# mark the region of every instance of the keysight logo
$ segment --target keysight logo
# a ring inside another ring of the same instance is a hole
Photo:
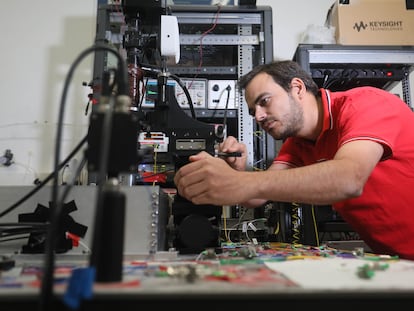
[[[392,20],[388,21],[370,21],[366,23],[362,21],[358,22],[355,22],[353,29],[357,31],[358,32],[364,31],[364,30],[368,29],[372,31],[402,31],[403,29],[403,22],[401,21],[397,21]]]
[[[368,26],[367,24],[362,21],[360,21],[359,24],[356,22],[353,27],[353,29],[358,31],[359,33],[361,30],[361,29],[365,30]]]

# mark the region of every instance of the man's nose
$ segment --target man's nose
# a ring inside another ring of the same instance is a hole
[[[255,118],[257,122],[261,122],[262,121],[266,118],[266,114],[265,109],[259,106],[257,106],[255,110]]]

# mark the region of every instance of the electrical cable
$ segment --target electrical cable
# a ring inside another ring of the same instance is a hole
[[[240,225],[241,224],[244,217],[247,213],[248,208],[244,208],[242,211],[242,212],[239,216],[238,222],[231,227],[233,229],[238,230]],[[234,230],[229,230],[228,234],[228,238],[231,243],[232,243],[231,236],[231,232]]]
[[[4,242],[9,241],[20,239],[25,239],[31,237],[26,234],[41,233],[46,233],[49,224],[41,223],[35,223],[23,222],[21,223],[0,223],[0,242]],[[74,185],[78,176],[86,163],[86,157],[84,157],[80,164],[79,164],[75,174],[72,178],[71,182],[67,186],[61,200],[63,202],[70,190],[72,185]],[[32,191],[21,200],[12,206],[13,208],[17,207],[25,200],[35,193],[35,191]],[[77,147],[71,154],[64,162],[68,162],[76,152]],[[21,237],[11,238],[6,239],[5,237],[20,235],[25,234],[27,235]],[[45,185],[45,181],[40,187],[36,187],[34,190],[38,191],[42,187]],[[10,227],[14,226],[15,228],[2,229],[1,227]],[[78,145],[79,147],[83,145],[83,143]],[[63,166],[65,164],[60,164]],[[10,209],[7,211],[11,211]]]
[[[299,211],[300,205],[298,204],[293,202],[292,205],[292,244],[299,244],[300,242],[300,227],[299,229],[300,223]]]
[[[327,88],[327,85],[329,81],[330,75],[331,74],[326,73],[324,76],[322,86],[323,88]]]
[[[316,246],[318,246],[319,248],[320,244],[319,239],[319,235],[317,226],[315,213],[315,209],[314,205],[311,205],[312,221],[313,221],[315,236],[316,242]]]
[[[147,88],[148,84],[148,77],[145,81],[145,83],[143,87],[143,91],[140,93],[142,93],[141,98],[139,102],[138,108],[137,111],[140,112],[142,111],[142,108],[143,102],[145,98]]]
[[[227,124],[227,119],[228,107],[230,96],[230,94],[231,88],[229,84],[226,88],[227,92],[227,96],[225,108],[223,120],[223,124],[226,128]]]
[[[223,227],[225,228],[223,228],[225,236],[226,242],[231,242],[231,240],[230,240],[227,228],[227,219],[226,210],[225,206],[222,206],[223,222]]]
[[[326,15],[325,20],[325,24],[324,22],[325,27],[330,27],[331,24],[332,12],[334,8],[335,4],[335,1],[329,8]]]
[[[25,170],[25,174],[23,180],[25,180],[28,171],[31,171],[34,177],[34,184],[37,184],[39,180],[38,174],[37,173],[33,167],[30,167],[30,165],[26,165],[26,164],[14,161],[13,161],[10,163],[16,166],[20,166],[24,168]]]
[[[4,216],[12,211],[23,203],[37,192],[44,186],[55,176],[55,172],[52,172],[39,184],[32,190],[19,200],[8,208],[2,212],[0,214],[0,218]],[[79,151],[83,144],[87,142],[87,136],[85,136],[75,148],[67,157],[64,161],[58,165],[58,170],[62,169],[72,158],[75,154]]]
[[[200,71],[202,67],[203,61],[203,44],[202,42],[204,37],[216,28],[217,24],[221,9],[221,5],[216,5],[218,6],[217,10],[215,14],[213,25],[207,30],[201,34],[200,38],[199,53],[199,58],[200,58],[198,66],[198,70]]]
[[[60,200],[60,202],[64,202],[66,199],[70,191],[75,184],[77,179],[81,172],[84,166],[85,165],[86,165],[87,160],[86,156],[84,156],[81,161],[76,170],[76,172],[72,177],[72,178],[69,183],[70,184],[67,184]]]
[[[2,237],[0,238],[0,242],[7,242],[20,240],[27,239],[30,237],[30,233],[35,232],[37,231],[30,231],[32,232],[27,232],[29,233],[23,236],[20,236],[12,238],[8,238],[8,239]],[[42,232],[44,232],[43,230]]]
[[[326,81],[326,83],[323,87],[323,88],[328,89],[335,83],[341,81],[341,80],[337,78],[333,78],[331,79]]]
[[[255,231],[253,232],[257,231],[257,227],[256,229],[253,223],[260,221],[266,222],[268,220],[265,218],[257,218],[259,219],[255,219],[248,221],[244,222],[247,223],[245,230],[245,235],[249,243],[250,242],[253,240],[249,237],[248,231],[250,227],[250,230]]]
[[[23,234],[34,233],[44,233],[47,229],[47,224],[42,223],[30,222],[31,223],[28,222],[24,223],[1,223],[0,226],[0,242],[4,242],[9,240],[11,239],[3,239],[6,237],[14,236]]]
[[[403,99],[410,109],[413,110],[410,94],[410,85],[409,80],[410,72],[408,68],[406,67],[403,68],[404,77],[401,81],[402,95]]]
[[[100,51],[106,51],[114,54],[118,60],[119,74],[115,80],[117,82],[119,94],[128,94],[128,78],[125,64],[119,52],[105,45],[97,44],[83,51],[75,60],[71,66],[65,80],[59,109],[58,124],[55,145],[54,177],[52,191],[52,203],[53,207],[51,213],[51,221],[47,231],[47,236],[45,244],[45,255],[44,270],[42,278],[39,305],[40,310],[48,311],[53,309],[53,283],[55,250],[56,239],[58,235],[58,225],[60,220],[60,216],[62,208],[62,202],[58,202],[58,174],[59,168],[61,143],[62,139],[64,113],[65,103],[70,83],[76,68],[84,58],[93,52]],[[104,154],[102,157],[108,156]]]
[[[226,102],[224,110],[223,122],[223,131],[225,134],[227,127],[227,120],[228,108],[230,97],[231,86],[229,84],[220,94],[217,105],[215,107],[217,108],[225,91],[227,91],[227,95]],[[213,119],[216,115],[216,111],[217,113],[218,109],[215,109],[212,115]]]
[[[64,176],[65,174],[66,169],[69,167],[69,164],[67,164],[63,167],[62,171],[61,182],[62,185],[66,184]]]
[[[194,106],[192,101],[191,96],[186,86],[179,77],[174,74],[170,74],[169,76],[175,80],[180,86],[183,90],[187,98],[189,107],[190,107],[191,114],[194,119],[196,119],[195,111],[194,110]]]

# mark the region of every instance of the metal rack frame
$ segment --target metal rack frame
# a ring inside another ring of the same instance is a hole
[[[403,97],[404,101],[412,108],[409,77],[414,68],[414,46],[363,46],[327,44],[299,44],[296,50],[293,59],[296,61],[315,78],[322,77],[324,70],[334,67],[337,69],[347,69],[352,68],[355,74],[354,81],[364,80],[364,84],[373,85],[388,90],[400,82],[402,83]],[[392,76],[387,76],[387,72],[392,73]],[[370,76],[370,70],[375,68],[372,73]]]

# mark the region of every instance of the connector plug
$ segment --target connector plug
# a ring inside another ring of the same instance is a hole
[[[5,166],[10,166],[13,162],[12,163],[13,155],[13,154],[10,149],[7,149],[2,157],[0,157],[0,164],[4,165]]]

